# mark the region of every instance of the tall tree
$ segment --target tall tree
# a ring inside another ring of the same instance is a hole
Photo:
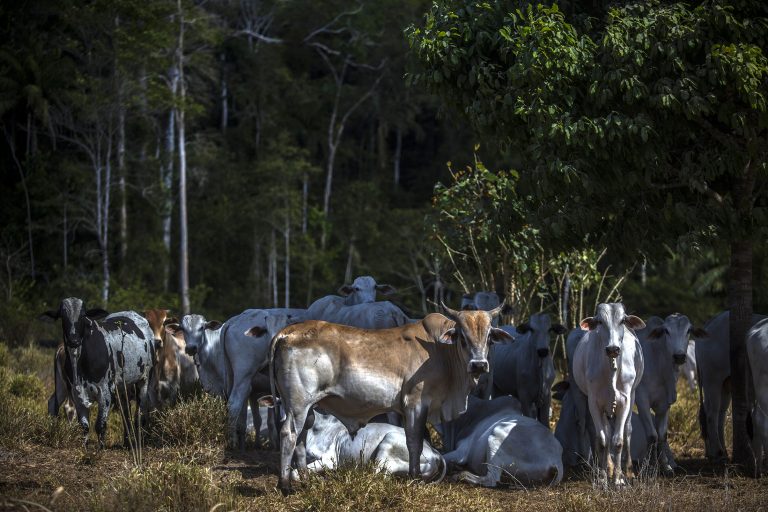
[[[531,2],[463,3],[448,1],[434,3],[423,28],[410,28],[410,40],[425,70],[416,77],[466,114],[475,127],[518,150],[525,164],[524,183],[538,200],[533,219],[552,243],[576,244],[586,235],[634,258],[637,250],[659,254],[659,239],[722,240],[730,246],[731,372],[733,396],[733,459],[750,470],[754,464],[746,429],[747,404],[744,338],[752,313],[752,282],[753,244],[765,231],[766,172],[768,157],[768,62],[764,50],[768,41],[768,6],[762,2],[712,0],[689,3],[665,2],[628,2],[619,6],[603,2],[584,4],[571,2],[567,16],[555,6]]]

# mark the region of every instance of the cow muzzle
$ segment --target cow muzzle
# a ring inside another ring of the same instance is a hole
[[[537,350],[537,353],[540,358],[544,358],[548,356],[549,354],[549,349],[547,348],[541,348]]]
[[[186,354],[192,357],[196,355],[198,351],[196,346],[192,346],[186,345],[185,350]]]
[[[673,360],[675,365],[681,365],[685,363],[686,361],[686,354],[674,354],[673,356]]]
[[[478,375],[483,373],[487,373],[489,370],[489,365],[487,360],[471,360],[468,365],[468,372],[474,375]]]
[[[609,358],[614,359],[618,358],[621,352],[621,348],[617,346],[610,346],[605,348],[606,353]]]

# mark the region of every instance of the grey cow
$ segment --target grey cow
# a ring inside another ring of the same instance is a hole
[[[183,333],[186,353],[195,358],[201,385],[207,393],[227,399],[228,417],[228,438],[230,446],[244,448],[246,429],[247,403],[250,399],[251,407],[256,408],[258,398],[269,391],[269,379],[264,370],[268,364],[269,342],[273,336],[289,323],[300,318],[304,310],[279,309],[250,309],[229,319],[223,324],[216,321],[208,321],[201,315],[185,315],[180,324],[171,324],[165,327],[173,334]],[[254,416],[256,432],[260,430],[260,416]]]
[[[756,400],[752,415],[754,429],[753,444],[753,449],[756,460],[756,469],[759,477],[762,473],[765,460],[764,455],[768,448],[768,319],[758,322],[748,333],[746,343],[748,357],[752,373]]]
[[[548,427],[551,403],[551,394],[550,390],[555,378],[555,371],[550,348],[551,335],[565,334],[566,330],[561,324],[552,324],[549,314],[539,313],[531,316],[529,321],[518,326],[502,326],[514,339],[514,343],[494,345],[489,358],[492,366],[493,396],[508,394],[517,397],[521,404],[523,414],[535,418]]]
[[[709,335],[705,338],[697,338],[695,346],[699,383],[701,391],[700,398],[699,418],[700,426],[705,443],[706,456],[711,460],[723,462],[727,460],[727,452],[725,448],[725,437],[724,428],[726,412],[730,404],[730,340],[729,311],[723,311],[705,323],[704,329]],[[752,316],[752,325],[767,317],[756,314]]]
[[[107,419],[113,400],[117,394],[123,409],[124,429],[124,443],[128,445],[129,397],[134,398],[137,403],[136,428],[140,429],[139,418],[147,419],[149,405],[147,387],[153,362],[153,336],[146,319],[137,313],[130,311],[111,314],[103,321],[94,320],[94,316],[103,316],[104,310],[85,310],[84,301],[72,297],[62,300],[58,310],[47,311],[43,314],[54,319],[61,319],[66,350],[67,365],[71,367],[72,397],[78,419],[85,433],[84,444],[88,445],[89,421],[89,408],[94,403],[99,404],[96,425],[100,449],[104,446]]]
[[[355,279],[351,285],[344,285],[339,290],[340,295],[328,295],[317,300],[308,307],[304,319],[309,320],[322,320],[339,324],[369,329],[380,329],[401,326],[408,322],[408,317],[395,305],[388,301],[376,301],[376,293],[387,295],[394,293],[395,289],[391,285],[379,284],[370,276],[360,276]]]
[[[671,473],[677,466],[667,440],[669,409],[676,402],[677,396],[676,385],[679,369],[687,360],[688,341],[691,336],[706,337],[706,331],[693,326],[687,316],[677,313],[667,316],[664,320],[654,315],[647,320],[645,328],[636,332],[643,352],[644,366],[644,377],[637,386],[636,403],[640,420],[643,424],[643,430],[648,437],[647,442],[649,449],[654,452],[648,455],[659,461],[661,470],[666,473]]]

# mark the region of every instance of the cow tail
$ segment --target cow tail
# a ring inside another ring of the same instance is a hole
[[[707,430],[707,423],[706,412],[704,407],[704,403],[702,386],[701,369],[699,364],[696,365],[697,379],[699,400],[699,404],[698,419],[702,436],[705,441],[708,437]]]
[[[269,368],[270,388],[275,407],[278,407],[279,401],[276,385],[276,368],[274,362],[275,354],[278,345],[286,336],[278,332],[272,339],[270,343],[269,362]]]

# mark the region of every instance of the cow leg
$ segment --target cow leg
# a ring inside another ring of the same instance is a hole
[[[268,407],[267,411],[267,415],[269,438],[272,445],[272,449],[280,449],[280,443],[279,424],[277,420],[277,407]]]
[[[587,397],[576,386],[572,386],[567,393],[573,393],[573,401],[576,417],[577,427],[576,431],[578,456],[581,458],[583,463],[587,463],[590,457],[589,450],[589,446],[594,446],[595,436],[594,426],[589,413],[587,403]],[[596,452],[592,452],[591,456],[596,457]]]
[[[89,443],[89,432],[90,428],[89,421],[89,408],[86,407],[78,401],[75,401],[75,407],[76,415],[81,426],[83,433],[84,437],[83,442],[85,448],[87,448]]]
[[[144,434],[149,433],[150,411],[149,389],[147,380],[145,379],[136,384],[136,415],[137,415],[135,424],[136,432]]]
[[[668,475],[672,474],[676,465],[667,441],[669,414],[669,407],[657,410],[655,416],[656,430],[658,433],[658,444],[659,460],[662,472]]]
[[[291,492],[291,466],[298,438],[298,435],[302,433],[311,405],[307,404],[295,408],[286,405],[286,416],[284,421],[280,430],[280,440],[281,462],[279,483],[279,487],[282,493],[286,495]]]
[[[262,447],[260,435],[262,424],[261,416],[258,402],[260,393],[256,391],[252,390],[248,400],[252,414],[253,423],[255,434],[255,446],[258,450]],[[245,414],[247,419],[247,407],[244,407],[241,414]]]
[[[626,483],[621,470],[625,467],[623,455],[625,451],[625,440],[626,442],[625,429],[631,413],[631,405],[627,404],[619,407],[615,414],[613,421],[613,429],[611,443],[611,449],[614,458],[613,465],[614,471],[613,480],[614,486],[620,486]],[[627,452],[627,458],[632,458]]]
[[[752,442],[753,452],[756,458],[756,475],[758,478],[762,476],[763,463],[764,459],[763,453],[768,439],[768,416],[765,411],[761,408],[759,401],[757,405],[753,410],[752,415],[754,433]]]
[[[549,429],[550,412],[551,406],[551,396],[548,392],[542,401],[541,405],[538,408],[537,415],[539,423],[540,422]]]
[[[108,415],[111,408],[112,394],[108,390],[105,392],[101,392],[98,403],[98,414],[95,428],[98,436],[98,445],[99,449],[103,449],[105,446],[105,438]]]
[[[718,383],[714,385],[704,380],[703,393],[704,397],[705,425],[706,432],[705,443],[705,451],[708,459],[715,461],[722,457],[721,444],[719,440],[719,427],[718,422],[721,414],[722,390],[722,385]]]
[[[246,413],[245,406],[251,390],[251,378],[240,378],[237,382],[229,396],[228,403],[228,424],[229,444],[232,449],[236,448],[240,450],[244,450],[245,431],[245,416],[241,414]]]
[[[717,446],[718,448],[717,457],[719,461],[726,463],[728,458],[725,436],[725,426],[727,410],[731,402],[730,379],[728,379],[722,388],[722,399],[720,403],[720,408],[717,417],[719,423],[717,430],[712,431],[717,433]]]
[[[420,460],[423,447],[424,436],[426,428],[427,408],[413,407],[405,410],[405,427],[406,443],[409,454],[409,478],[416,479],[421,477]]]
[[[636,395],[636,403],[638,415],[646,435],[647,445],[647,450],[644,457],[648,464],[655,463],[658,459],[658,437],[656,427],[654,424],[649,400],[646,392],[640,389]]]
[[[632,422],[631,421],[632,415],[631,410],[624,424],[624,449],[623,451],[625,455],[622,460],[622,469],[626,478],[630,481],[634,479],[635,475],[634,474],[631,452]]]
[[[306,441],[309,429],[311,429],[314,424],[315,416],[314,411],[311,407],[308,412],[302,429],[297,436],[297,441],[294,453],[296,466],[301,474],[307,472]]]
[[[598,467],[598,484],[607,488],[608,480],[613,477],[613,470],[609,450],[610,434],[609,425],[607,419],[595,401],[591,397],[589,400],[589,410],[594,427],[594,432],[593,449],[596,456]]]

